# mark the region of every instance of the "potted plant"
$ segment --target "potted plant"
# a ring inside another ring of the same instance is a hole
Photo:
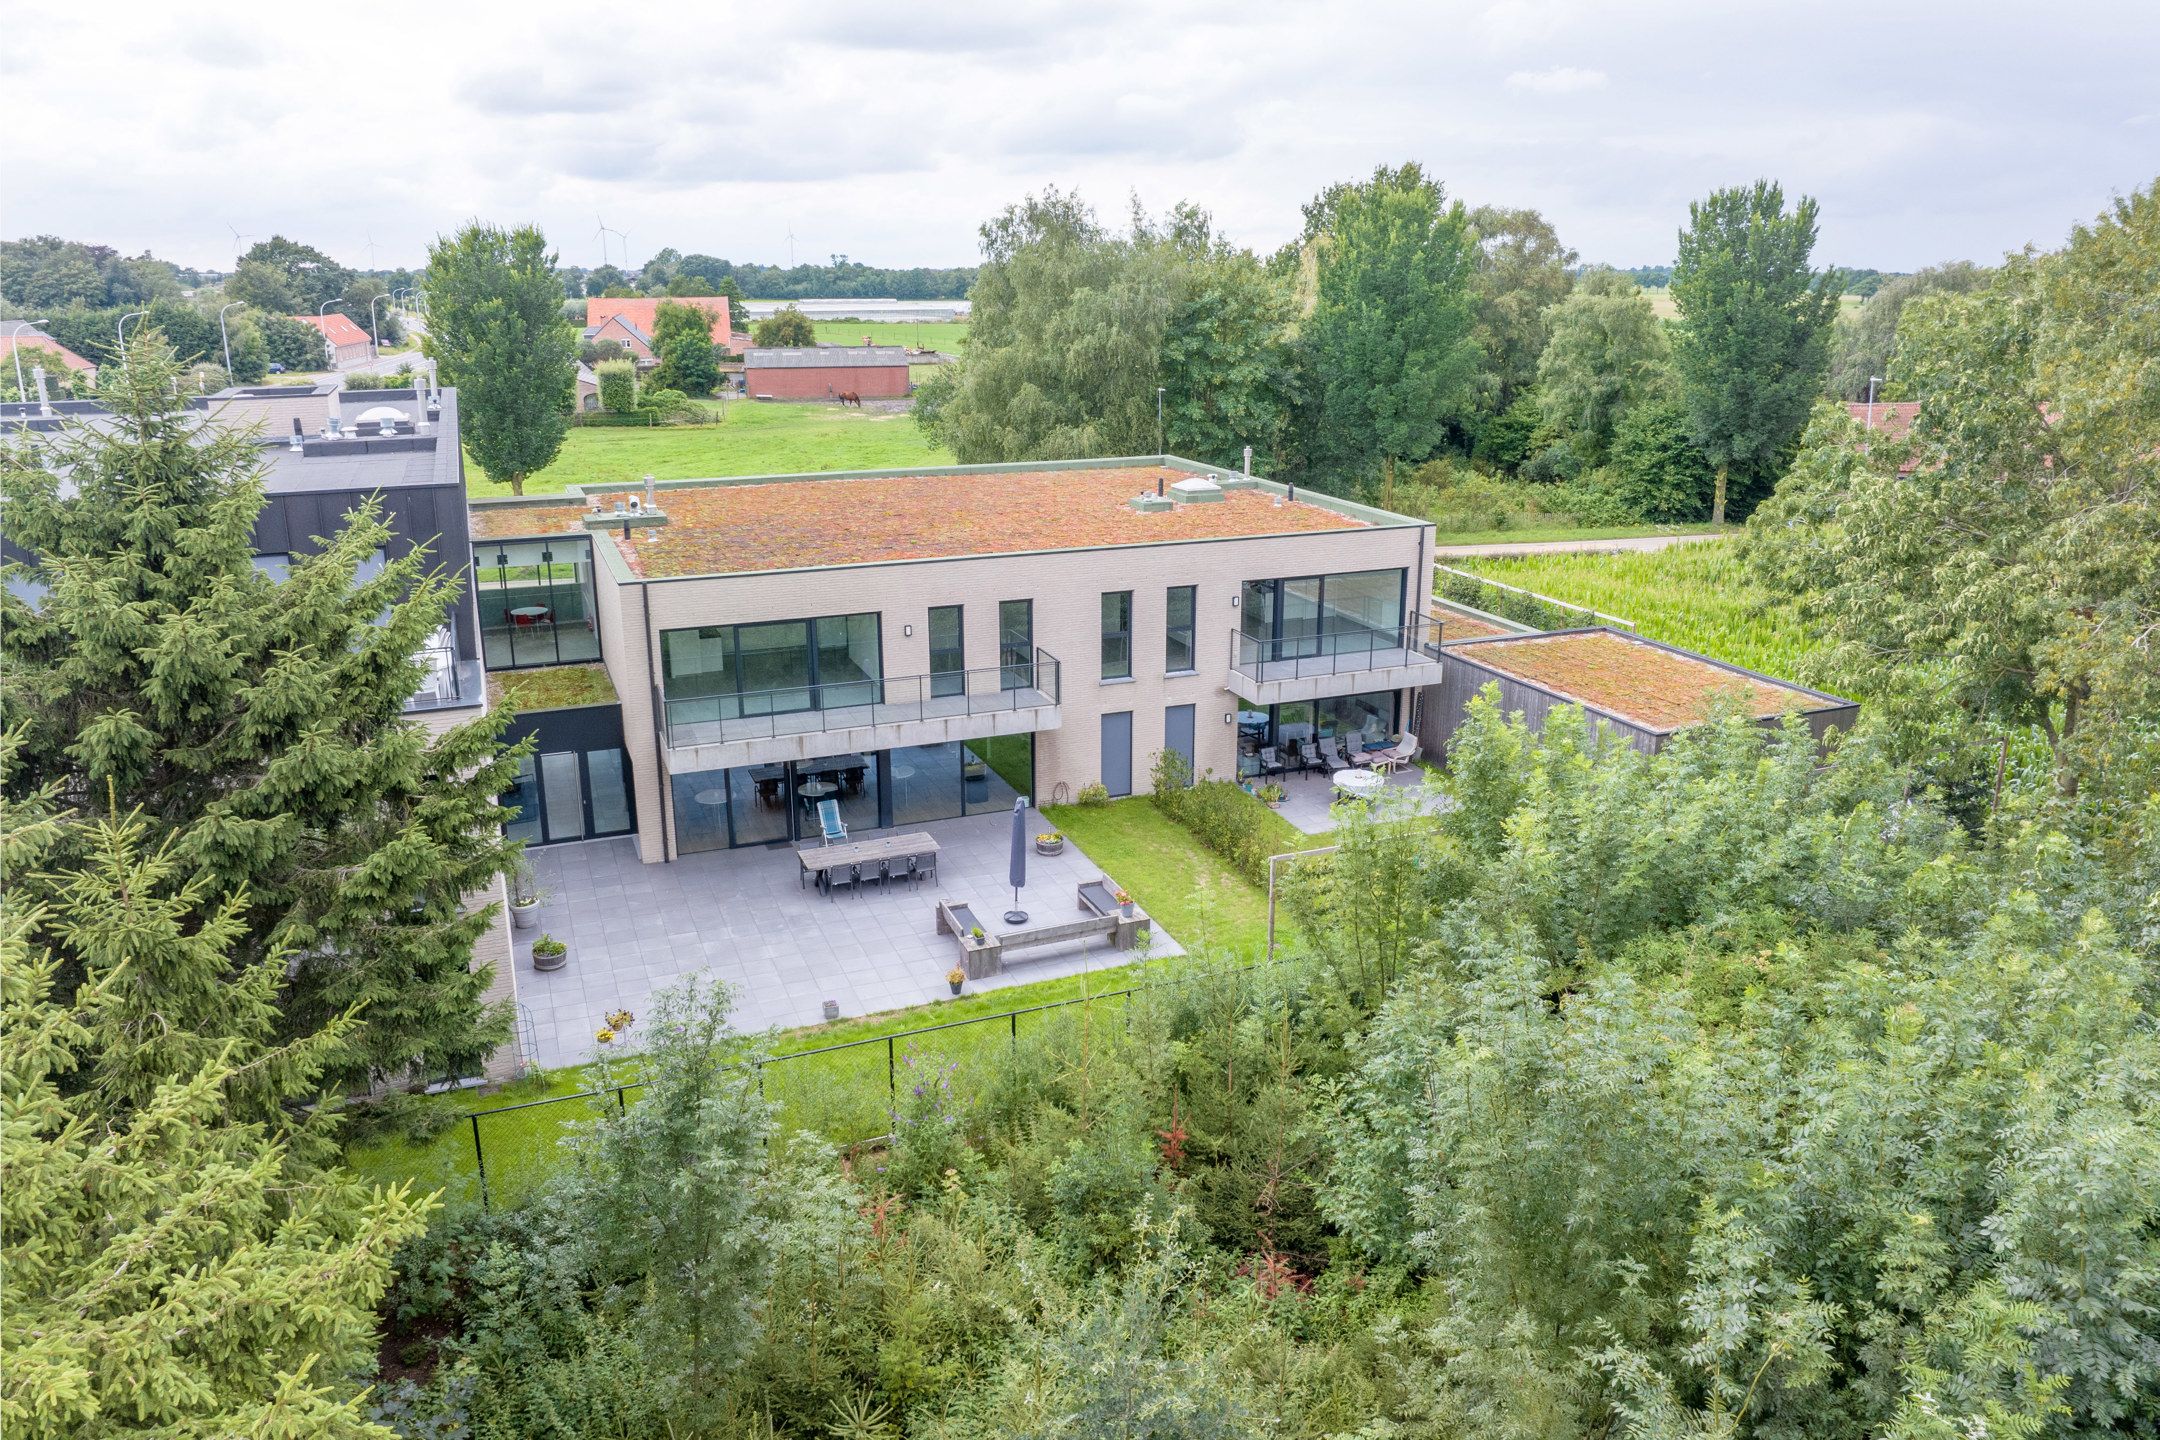
[[[1038,854],[1046,856],[1054,856],[1062,853],[1065,845],[1065,838],[1060,831],[1053,830],[1035,835],[1035,849]]]
[[[1120,887],[1115,892],[1114,897],[1120,908],[1121,915],[1130,919],[1134,912],[1134,903],[1130,894]]]
[[[528,930],[536,926],[540,906],[545,896],[529,863],[520,857],[509,875],[510,907],[513,929]]]
[[[966,975],[964,969],[956,966],[947,972],[946,977],[952,995],[957,997],[961,994]]]
[[[551,934],[543,933],[533,944],[533,968],[537,971],[552,971],[564,967],[567,959],[567,947],[565,943],[555,938]]]
[[[1281,785],[1270,782],[1258,786],[1254,793],[1271,808],[1279,808],[1286,797],[1286,791]]]
[[[986,938],[985,932],[981,926],[977,925],[970,929],[969,936],[974,943],[981,944]]]

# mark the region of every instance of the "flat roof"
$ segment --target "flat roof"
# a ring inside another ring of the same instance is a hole
[[[1244,479],[1188,462],[1144,459],[854,474],[845,473],[663,483],[654,498],[666,519],[655,540],[621,543],[612,528],[594,531],[614,545],[633,577],[659,579],[1064,550],[1332,532],[1423,523],[1325,496],[1296,495],[1271,482]],[[572,500],[547,502],[490,501],[472,505],[472,534],[485,540],[579,531],[594,502],[611,512],[616,499],[643,498],[641,487],[585,487]],[[1196,478],[1228,481],[1219,498],[1142,513],[1129,503],[1143,494],[1153,500],[1158,484]]]
[[[1449,655],[1537,685],[1569,701],[1600,709],[1649,730],[1667,731],[1707,720],[1718,705],[1738,696],[1754,718],[1771,718],[1790,708],[1805,712],[1848,707],[1852,702],[1606,628],[1463,642],[1449,647]]]

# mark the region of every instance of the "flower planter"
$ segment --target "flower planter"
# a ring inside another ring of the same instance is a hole
[[[531,930],[537,926],[540,906],[537,901],[523,903],[513,903],[510,907],[513,928],[520,931]]]
[[[949,981],[949,988],[952,996],[957,997],[962,994],[963,986],[963,982],[959,981]]]
[[[536,943],[533,951],[532,962],[534,970],[544,972],[559,970],[567,964],[567,946],[547,946],[545,936],[541,942]]]
[[[1056,856],[1062,854],[1065,848],[1065,841],[1061,839],[1054,841],[1046,841],[1038,839],[1034,843],[1035,852],[1039,855],[1046,856]]]

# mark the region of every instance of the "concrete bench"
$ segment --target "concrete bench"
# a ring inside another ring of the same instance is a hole
[[[987,931],[979,941],[971,932],[980,925],[968,905],[941,900],[937,907],[937,932],[954,935],[961,949],[962,967],[969,979],[982,979],[1002,973],[1005,953],[1102,936],[1120,949],[1130,949],[1146,923],[1144,917],[1113,914],[1062,924],[996,934]]]
[[[1151,924],[1145,912],[1134,906],[1130,914],[1125,914],[1116,897],[1116,888],[1103,876],[1081,882],[1076,890],[1080,912],[1096,916],[1122,919],[1131,927],[1129,933],[1121,933],[1115,938],[1118,948],[1132,948],[1135,944],[1145,942],[1151,934]]]

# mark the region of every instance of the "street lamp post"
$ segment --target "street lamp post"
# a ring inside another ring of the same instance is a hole
[[[132,319],[140,319],[147,315],[147,310],[126,313],[120,317],[116,325],[119,355],[124,370],[127,366],[127,359],[125,349],[125,325]]]
[[[335,348],[330,341],[326,325],[323,329],[323,340],[325,351],[325,368],[336,371]],[[339,299],[333,298],[322,303],[318,310],[318,318],[325,316],[328,309],[340,303]]]
[[[226,368],[229,380],[233,378],[232,371],[233,370],[229,339],[225,316],[228,311],[244,303],[239,301],[226,303],[217,313]]]
[[[1883,377],[1868,376],[1867,427],[1871,432],[1874,427],[1874,411],[1878,385],[1883,382]]]
[[[383,299],[392,298],[390,294],[384,293],[371,298],[370,307],[371,333],[374,356],[379,356],[380,347],[379,334],[379,323],[376,312],[376,307]]]
[[[16,323],[10,334],[10,346],[13,356],[18,388],[18,398],[26,403],[29,398],[20,353],[19,338],[23,330],[46,323],[42,320],[27,320]]]

